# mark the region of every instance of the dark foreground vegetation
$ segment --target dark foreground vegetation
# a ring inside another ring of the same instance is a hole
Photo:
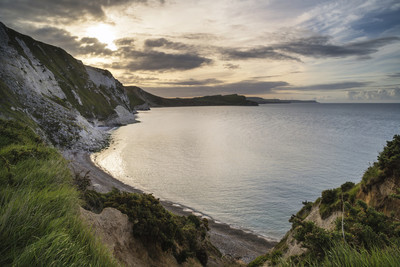
[[[288,266],[400,266],[400,207],[397,200],[400,199],[400,135],[395,135],[392,141],[389,141],[384,149],[379,155],[377,161],[367,169],[360,183],[347,182],[338,188],[323,191],[321,197],[314,202],[303,202],[304,206],[296,215],[292,215],[290,221],[292,225],[291,233],[296,241],[301,243],[306,250],[305,254],[287,257],[283,257],[288,248],[288,234],[283,238],[273,251],[254,260],[249,266],[259,266],[268,261],[269,265]],[[321,218],[325,219],[337,211],[344,211],[343,216],[339,216],[336,220],[336,226],[332,231],[318,227],[314,222],[303,220],[309,215],[311,210],[318,207]],[[378,187],[389,181],[396,188],[395,192],[387,195],[382,195],[383,187]],[[366,200],[367,198],[371,205],[367,205]]]

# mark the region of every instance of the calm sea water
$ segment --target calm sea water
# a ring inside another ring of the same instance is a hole
[[[186,205],[218,221],[249,230],[269,238],[280,239],[290,227],[288,219],[302,207],[302,200],[314,201],[323,190],[337,187],[347,181],[359,182],[365,169],[373,162],[388,140],[391,140],[394,134],[400,134],[400,104],[277,104],[254,107],[203,107],[161,108],[139,113],[138,119],[142,122],[119,128],[114,134],[115,143],[107,150],[98,155],[97,163],[121,180],[146,192],[151,192],[157,197]]]

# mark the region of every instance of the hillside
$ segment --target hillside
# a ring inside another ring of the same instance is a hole
[[[267,266],[281,265],[332,266],[400,266],[400,135],[395,135],[393,140],[389,141],[378,157],[377,162],[373,163],[365,172],[360,183],[346,182],[338,188],[323,191],[320,198],[313,202],[303,201],[304,207],[296,214],[291,217],[292,228],[272,251],[258,258],[249,265],[252,266],[259,266],[263,264]]]
[[[97,149],[104,145],[105,133],[97,128],[97,126],[112,126],[135,122],[134,109],[132,109],[124,88],[108,71],[86,66],[81,61],[77,60],[60,48],[40,42],[6,27],[0,23],[0,82],[1,94],[0,116],[4,118],[13,118],[23,121],[29,121],[32,125],[37,125],[43,137],[58,147],[82,149]]]
[[[138,87],[132,86],[127,86],[126,88],[128,96],[135,105],[133,106],[143,105],[146,107],[168,107],[191,106],[212,106],[227,105],[250,106],[255,106],[259,105],[256,102],[248,100],[245,96],[235,94],[231,95],[217,95],[200,97],[188,98],[165,98],[153,95],[149,93]],[[139,99],[141,100],[135,103],[135,99]]]

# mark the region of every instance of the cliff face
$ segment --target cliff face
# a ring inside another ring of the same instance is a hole
[[[112,126],[135,122],[134,110],[131,106],[124,87],[108,71],[86,66],[81,61],[77,60],[60,48],[45,44],[7,28],[4,24],[0,23],[0,116],[10,118],[29,119],[37,123],[48,139],[55,145],[62,147],[80,149],[95,149],[101,146],[105,139],[105,133],[99,130],[96,126]]]

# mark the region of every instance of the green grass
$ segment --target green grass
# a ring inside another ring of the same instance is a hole
[[[374,248],[371,250],[367,250],[363,248],[357,249],[346,244],[341,242],[336,244],[331,250],[327,251],[326,255],[323,261],[317,263],[313,262],[310,266],[328,266],[343,267],[350,266],[348,267],[357,266],[385,266],[389,267],[391,266],[395,267],[400,265],[400,248],[398,245],[394,244],[383,249],[379,248]]]
[[[16,122],[0,120],[0,252],[0,266],[118,266],[116,262],[109,253],[95,238],[87,226],[83,224],[79,216],[79,194],[72,185],[72,176],[66,162],[58,152],[42,143],[38,137],[28,128]]]

